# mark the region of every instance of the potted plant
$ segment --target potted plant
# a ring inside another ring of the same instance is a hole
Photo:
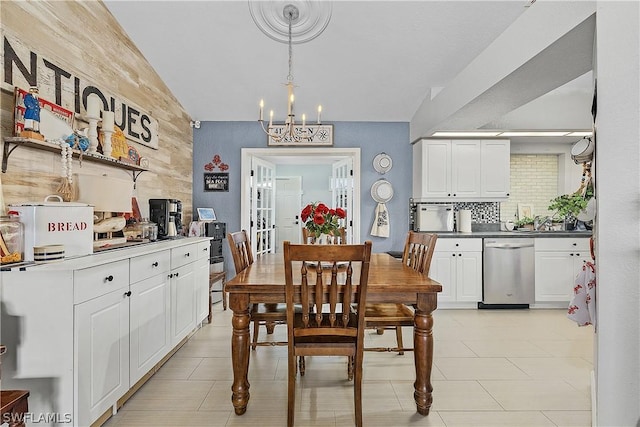
[[[525,217],[516,221],[514,224],[517,228],[524,228],[528,229],[533,230],[534,220],[533,218],[529,217]]]
[[[584,195],[579,192],[562,195],[550,200],[551,204],[548,206],[548,210],[553,211],[552,219],[559,219],[565,222],[565,230],[570,230],[574,229],[576,219],[579,213],[585,209],[588,201],[593,195],[592,188],[588,188]]]

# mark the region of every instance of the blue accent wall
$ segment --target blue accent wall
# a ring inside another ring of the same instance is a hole
[[[374,252],[398,251],[402,250],[408,228],[408,208],[412,184],[412,148],[409,141],[409,123],[401,122],[334,122],[334,148],[348,148],[359,147],[361,151],[361,207],[360,232],[361,240],[372,240]],[[214,207],[218,220],[227,223],[227,231],[237,231],[240,227],[241,148],[267,148],[266,136],[257,122],[201,122],[201,129],[194,129],[193,156],[193,207]],[[393,199],[386,204],[390,215],[390,238],[375,237],[370,235],[371,228],[377,203],[371,198],[370,189],[375,181],[384,177],[392,184],[394,191]],[[204,166],[211,161],[216,153],[229,167],[229,192],[204,192]],[[393,167],[389,172],[383,175],[376,172],[372,163],[375,156],[382,151],[386,153],[393,159]],[[231,260],[226,243],[225,246],[225,260]]]

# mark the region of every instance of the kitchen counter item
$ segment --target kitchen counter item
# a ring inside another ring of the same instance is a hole
[[[62,260],[65,258],[65,252],[64,245],[45,245],[43,246],[37,246],[33,248],[34,256],[34,261],[39,262],[44,262]]]
[[[148,239],[149,241],[153,241],[157,240],[158,232],[158,227],[156,223],[151,222],[145,217],[140,224],[142,237],[144,239]]]
[[[484,240],[483,267],[483,302],[478,304],[478,308],[528,308],[535,300],[534,273],[535,260],[534,239],[527,238],[507,239],[488,238]]]
[[[43,202],[32,202],[10,205],[11,210],[17,211],[24,228],[24,259],[29,262],[34,260],[33,247],[56,244],[64,245],[67,256],[87,255],[93,253],[93,208],[87,204],[72,202],[63,202],[59,196],[47,196]],[[60,201],[50,201],[56,198]]]
[[[6,264],[19,262],[23,260],[24,256],[24,232],[22,224],[17,216],[0,216],[0,264]]]
[[[472,232],[471,221],[471,210],[459,210],[458,212],[457,225],[457,231],[462,232],[468,233]]]
[[[416,231],[434,232],[453,231],[454,225],[453,217],[454,213],[453,205],[449,204],[417,204]]]

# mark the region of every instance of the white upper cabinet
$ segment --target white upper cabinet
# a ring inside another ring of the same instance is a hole
[[[482,172],[481,177],[481,197],[486,198],[498,198],[503,199],[509,197],[510,185],[510,141],[506,140],[482,140],[481,157]]]
[[[425,139],[413,144],[413,198],[417,201],[480,201],[503,200],[508,198],[510,173],[510,144],[508,140],[437,140]]]
[[[480,141],[474,140],[467,140],[463,141],[451,141],[452,152],[451,159],[451,196],[457,199],[472,198],[480,197],[481,165],[481,145]]]

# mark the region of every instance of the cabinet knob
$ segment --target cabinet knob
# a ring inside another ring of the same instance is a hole
[[[124,296],[129,297],[130,297],[132,293],[131,291],[128,291],[124,293]]]
[[[575,255],[579,257],[581,255],[579,253],[575,253],[577,254]]]
[[[459,245],[459,243],[456,243],[455,246],[458,247]]]
[[[511,194],[507,193],[506,192],[506,196],[509,196]]]
[[[185,256],[185,257],[189,257],[190,255],[190,253],[186,253]]]
[[[448,196],[451,196],[451,193],[448,193]]]
[[[462,254],[458,254],[459,257],[462,257]]]
[[[577,246],[577,243],[574,243],[571,245],[576,246]]]
[[[574,254],[572,253],[570,253],[570,256],[574,256]]]
[[[176,277],[180,276],[179,275],[179,273],[177,272],[173,275]]]
[[[114,277],[112,275],[108,275],[110,276],[107,276],[104,280],[109,282],[113,281]]]
[[[153,267],[158,267],[158,265],[159,265],[157,261],[153,263],[152,264]]]
[[[168,277],[168,278],[172,278],[173,276],[173,274],[169,274]]]
[[[456,193],[454,193],[453,195],[455,198],[456,194]]]
[[[455,253],[451,255],[454,257],[457,255]]]

